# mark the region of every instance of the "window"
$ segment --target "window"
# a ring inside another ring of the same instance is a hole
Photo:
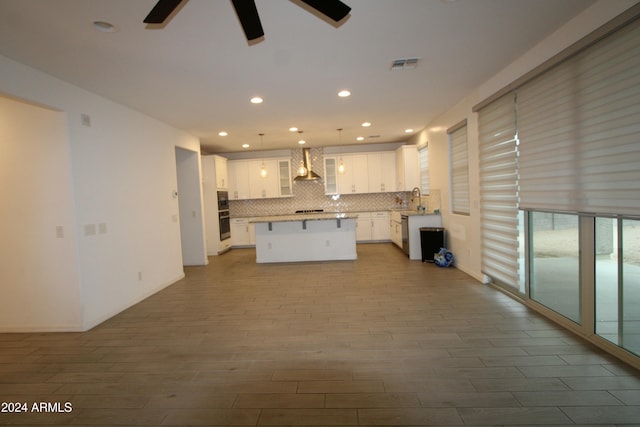
[[[474,107],[473,111],[478,112],[480,182],[483,271],[493,282],[517,287],[532,306],[543,312],[555,311],[551,317],[569,328],[580,331],[592,341],[616,345],[630,354],[640,355],[640,246],[637,242],[640,234],[640,112],[640,23],[637,10],[632,15],[621,16],[558,56],[546,69],[512,84],[498,95]],[[526,282],[522,288],[523,269]],[[624,354],[616,348],[613,353]]]
[[[430,190],[429,189],[429,165],[428,150],[428,146],[419,149],[420,178],[420,182],[421,192],[422,195],[428,195]]]
[[[449,140],[451,192],[451,204],[452,212],[456,214],[469,215],[470,211],[469,176],[467,133],[467,123],[466,119],[447,130]]]
[[[518,133],[521,143],[519,149],[520,206],[527,209],[602,214],[620,214],[637,215],[640,209],[640,146],[638,138],[640,130],[640,23],[636,21],[529,82],[518,89],[517,113]]]
[[[517,149],[518,144],[516,131],[515,110],[515,95],[509,94],[480,110],[478,118],[479,141],[480,193],[481,207],[482,272],[493,282],[516,290],[521,293],[525,293],[524,242],[524,213],[518,209]]]

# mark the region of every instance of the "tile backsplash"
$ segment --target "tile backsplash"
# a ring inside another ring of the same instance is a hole
[[[355,194],[329,196],[324,194],[324,185],[322,181],[293,182],[293,196],[284,198],[242,200],[230,200],[230,217],[246,217],[290,214],[298,210],[322,209],[329,212],[375,211],[408,208],[408,197],[410,193],[403,192],[391,193]]]

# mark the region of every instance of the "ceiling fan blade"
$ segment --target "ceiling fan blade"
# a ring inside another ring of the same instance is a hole
[[[351,8],[342,2],[338,0],[301,0],[302,2],[315,9],[326,16],[337,22],[347,16],[351,10]]]
[[[168,17],[183,0],[159,0],[151,11],[146,17],[143,22],[150,24],[160,24],[164,22]]]
[[[263,36],[264,33],[254,0],[232,0],[232,2],[247,39],[249,41],[257,39]]]

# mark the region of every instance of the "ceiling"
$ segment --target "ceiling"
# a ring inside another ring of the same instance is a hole
[[[163,26],[147,26],[142,22],[157,0],[0,0],[0,53],[11,58],[180,128],[200,138],[204,152],[221,152],[267,149],[297,148],[301,137],[309,147],[407,141],[406,128],[417,132],[531,47],[594,2],[585,0],[342,0],[352,8],[350,15],[337,24],[326,20],[297,0],[255,0],[266,36],[257,42],[248,43],[229,0],[189,0],[184,2]],[[416,68],[391,71],[393,59],[420,58]],[[96,31],[93,21],[106,21],[116,26],[114,33]],[[256,94],[265,99],[261,105],[248,102]],[[341,98],[336,94],[343,89],[351,90],[351,97]],[[287,130],[295,125],[303,134]],[[365,120],[373,124],[367,128],[360,126]],[[357,135],[366,138],[356,143]]]

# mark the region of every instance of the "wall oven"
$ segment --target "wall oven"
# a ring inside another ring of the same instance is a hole
[[[218,207],[219,222],[220,238],[221,241],[231,238],[230,225],[229,202],[228,195],[228,191],[217,191]]]
[[[229,211],[227,210],[225,211],[219,211],[219,220],[220,240],[222,241],[231,238],[230,224],[230,220]]]

